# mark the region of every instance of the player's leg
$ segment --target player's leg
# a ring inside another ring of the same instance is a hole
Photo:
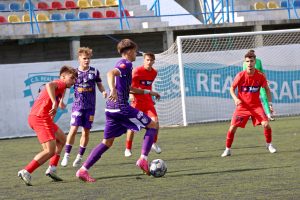
[[[79,149],[76,158],[73,163],[73,167],[79,167],[81,164],[82,158],[84,154],[89,141],[90,130],[92,127],[92,126],[94,119],[95,109],[87,109],[89,110],[82,111],[82,126],[83,128],[80,141]]]
[[[129,129],[128,131],[127,129],[126,138],[126,148],[124,152],[125,157],[129,157],[132,156],[132,145],[134,137],[135,132],[134,131]]]
[[[151,149],[153,150],[158,154],[160,154],[162,151],[160,147],[159,146],[157,141],[158,141],[159,125],[158,119],[157,115],[152,117],[150,116],[153,121],[157,123],[158,127],[157,125],[157,134],[155,135],[153,143]]]
[[[59,128],[58,128],[55,134],[56,138],[56,148],[55,153],[51,158],[49,164],[49,166],[45,173],[45,174],[51,178],[55,181],[62,181],[62,179],[58,176],[56,170],[57,172],[57,167],[60,157],[61,152],[66,142],[66,137],[63,131]]]
[[[228,133],[227,131],[226,143],[226,147],[224,151],[221,156],[222,157],[231,156],[231,148],[234,138],[234,136],[238,127],[233,125],[232,124],[229,128]]]
[[[264,110],[266,114],[270,121],[271,119],[271,121],[275,120],[271,113],[269,105],[268,100],[265,89],[263,88],[261,88],[260,91],[260,96],[262,104],[263,104]]]
[[[69,132],[67,136],[66,142],[65,151],[63,158],[61,162],[61,166],[66,167],[68,164],[70,158],[70,154],[74,143],[75,142],[75,138],[79,127],[77,126],[71,126]]]

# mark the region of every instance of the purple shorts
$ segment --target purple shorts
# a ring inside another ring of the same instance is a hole
[[[71,119],[70,125],[73,126],[80,126],[87,129],[91,129],[92,128],[92,124],[94,120],[95,109],[83,109],[75,110],[76,109],[72,110]]]
[[[134,131],[138,131],[142,128],[146,127],[151,121],[151,118],[149,117],[144,113],[130,106],[126,111],[127,112],[112,110],[106,109],[105,116],[106,114],[106,122],[104,132],[104,139],[110,139],[108,138],[118,137],[127,132],[128,128]]]

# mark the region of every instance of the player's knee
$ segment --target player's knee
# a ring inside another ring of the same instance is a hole
[[[158,129],[159,127],[158,123],[157,122],[151,121],[149,125],[148,124],[147,128]]]
[[[263,123],[262,121],[262,125],[264,129],[270,129],[271,128],[269,122],[268,121],[264,121]]]

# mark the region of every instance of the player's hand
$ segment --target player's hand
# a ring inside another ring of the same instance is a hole
[[[49,112],[50,116],[53,116],[53,118],[56,114],[58,107],[57,103],[56,102],[52,104],[52,107],[50,111]]]
[[[132,102],[135,100],[134,95],[133,94],[129,94],[129,101]]]
[[[238,99],[234,99],[235,105],[237,106],[241,104],[243,102],[241,100],[237,98]]]
[[[160,94],[156,92],[151,91],[151,94],[153,97],[154,95],[156,100],[160,100]]]
[[[66,108],[66,103],[65,105],[63,101],[61,101],[59,105],[59,108],[64,109]]]
[[[102,92],[103,98],[107,98],[107,96],[108,96],[106,91],[104,91]]]
[[[118,98],[117,96],[117,92],[116,89],[114,89],[110,91],[110,94],[108,98],[111,102],[112,101],[116,102]]]

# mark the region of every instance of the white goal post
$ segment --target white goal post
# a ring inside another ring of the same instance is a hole
[[[262,64],[269,83],[273,99],[273,105],[277,116],[286,115],[300,115],[300,29],[266,31],[235,33],[219,34],[179,36],[174,44],[166,51],[160,54],[156,55],[156,61],[155,66],[158,71],[158,76],[152,88],[161,94],[161,100],[156,102],[156,106],[161,126],[185,125],[196,123],[229,120],[234,110],[234,104],[229,92],[230,86],[235,76],[242,68],[244,56],[248,50],[254,49],[257,57],[262,60]]]

